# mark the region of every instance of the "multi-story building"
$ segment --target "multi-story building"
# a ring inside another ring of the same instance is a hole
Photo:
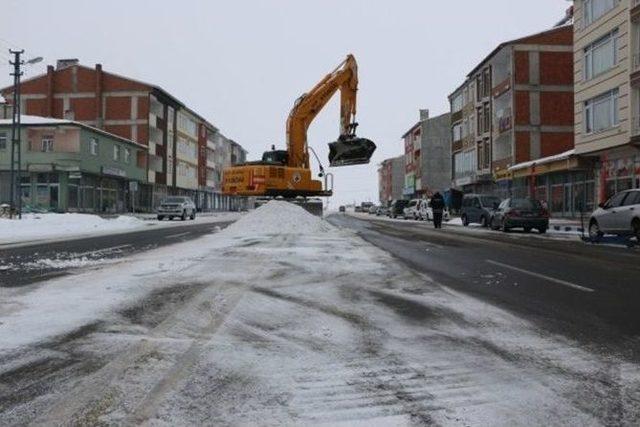
[[[22,115],[20,132],[21,144],[21,165],[19,190],[24,207],[64,212],[68,211],[85,212],[124,212],[139,208],[142,201],[136,188],[147,180],[146,157],[147,147],[135,142],[75,121]],[[0,124],[0,201],[9,203],[10,199],[10,187],[11,119],[1,119]]]
[[[574,43],[575,85],[575,153],[592,161],[595,171],[586,189],[590,201],[604,202],[613,193],[631,188],[640,188],[640,0],[575,0],[574,5]]]
[[[379,200],[380,204],[386,206],[393,200],[403,199],[403,188],[405,180],[405,167],[404,156],[399,156],[397,157],[384,160],[380,165],[378,170],[379,192]]]
[[[571,215],[574,211],[573,204],[558,203],[558,193],[553,186],[586,185],[588,166],[573,156],[574,139],[573,133],[573,29],[570,24],[522,38],[502,43],[469,73],[466,80],[450,97],[452,116],[452,179],[454,186],[466,192],[494,193],[503,197],[533,195],[548,202],[556,214]]]
[[[82,65],[74,60],[59,60],[56,67],[48,66],[46,73],[23,81],[21,85],[21,110],[24,114],[72,120],[92,126],[127,139],[132,140],[147,147],[147,185],[142,186],[141,192],[147,200],[146,205],[154,207],[167,195],[182,194],[192,196],[196,202],[217,199],[223,200],[222,206],[232,205],[231,200],[220,195],[220,188],[209,187],[201,177],[206,177],[207,140],[215,139],[214,135],[220,133],[214,126],[159,86],[104,71],[99,63],[93,68]],[[0,93],[10,103],[13,87],[0,89]],[[220,169],[229,164],[220,163],[209,165],[210,169]],[[210,209],[212,205],[198,204],[199,209]],[[198,172],[203,165],[205,170]]]
[[[437,190],[442,191],[450,186],[450,178],[451,174],[450,167],[451,138],[450,127],[450,114],[448,113],[433,118],[429,118],[429,110],[420,110],[420,120],[406,132],[402,137],[405,153],[405,181],[403,191],[403,195],[410,198],[430,194]]]

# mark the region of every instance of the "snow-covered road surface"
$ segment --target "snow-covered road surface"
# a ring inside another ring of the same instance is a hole
[[[76,238],[123,233],[146,229],[153,227],[178,227],[185,224],[218,222],[235,220],[242,216],[242,213],[234,212],[221,212],[196,217],[195,221],[151,221],[131,216],[123,215],[113,218],[103,218],[97,215],[74,213],[59,214],[55,213],[25,214],[21,220],[14,219],[0,218],[0,246],[30,242],[39,242],[49,240],[64,240]]]
[[[292,205],[273,201],[224,230],[193,241],[143,253],[120,264],[90,268],[78,274],[26,289],[0,289],[0,425],[56,424],[247,425],[318,424],[401,425],[632,425],[640,420],[640,371],[637,364],[607,354],[591,352],[564,338],[543,334],[533,325],[505,311],[449,289],[397,262],[394,258],[347,231],[336,228]]]

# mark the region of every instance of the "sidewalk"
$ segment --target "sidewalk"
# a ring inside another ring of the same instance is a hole
[[[554,233],[581,234],[583,231],[582,225],[580,219],[555,218],[551,218],[548,232]],[[455,226],[463,226],[461,218],[456,216],[457,217],[452,217],[450,221],[445,224]],[[586,222],[589,219],[585,218],[584,232],[586,232],[587,226]]]

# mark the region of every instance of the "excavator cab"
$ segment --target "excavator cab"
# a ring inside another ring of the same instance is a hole
[[[340,136],[336,142],[329,143],[329,161],[331,167],[349,166],[353,165],[368,164],[372,156],[376,149],[376,145],[371,140],[364,138],[360,138],[356,136],[355,131],[358,124],[353,122],[349,128],[350,130],[348,134]]]

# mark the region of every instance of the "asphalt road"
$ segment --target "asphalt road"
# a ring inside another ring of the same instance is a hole
[[[434,230],[430,224],[414,222],[395,222],[339,214],[328,217],[331,223],[354,230],[367,241],[389,252],[407,265],[456,290],[466,293],[512,312],[527,320],[534,322],[544,331],[566,336],[594,349],[603,350],[636,362],[640,359],[640,254],[637,250],[590,245],[577,241],[542,239],[536,236],[516,233],[503,234],[498,232],[473,232],[457,227],[446,227],[442,230]]]
[[[0,277],[0,287],[19,287],[70,274],[74,267],[80,266],[108,259],[125,257],[136,253],[193,239],[214,231],[217,227],[224,228],[233,222],[225,222],[186,224],[167,228],[152,228],[132,232],[36,244],[5,249],[0,248]]]

